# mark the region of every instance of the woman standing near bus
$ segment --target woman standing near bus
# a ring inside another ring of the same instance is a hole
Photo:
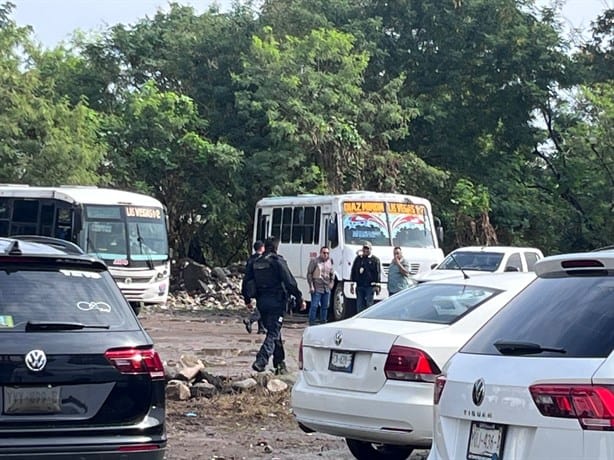
[[[328,309],[330,301],[330,294],[334,284],[334,276],[333,265],[330,256],[330,250],[327,246],[323,246],[320,250],[319,256],[310,260],[307,270],[307,279],[311,295],[311,303],[309,313],[309,325],[315,325],[317,317],[317,310],[320,306],[320,323],[327,323]]]
[[[388,274],[388,289],[389,295],[393,295],[411,286],[413,283],[410,277],[410,268],[409,264],[402,254],[402,251],[400,247],[395,247],[393,251],[393,258],[390,264]]]

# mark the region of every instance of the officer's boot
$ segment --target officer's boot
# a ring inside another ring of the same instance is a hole
[[[288,371],[284,361],[283,361],[280,363],[275,365],[275,375],[283,375],[288,374]]]

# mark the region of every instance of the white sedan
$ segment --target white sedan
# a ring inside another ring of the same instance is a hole
[[[307,328],[304,333],[299,354],[299,375],[292,391],[292,408],[298,423],[306,431],[316,431],[344,437],[351,452],[357,459],[406,459],[414,448],[429,448],[432,441],[433,382],[445,363],[480,327],[535,278],[535,273],[508,273],[477,276],[473,278],[436,281],[417,285],[383,301],[347,320]]]

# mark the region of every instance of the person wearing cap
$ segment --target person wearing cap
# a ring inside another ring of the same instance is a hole
[[[371,253],[372,246],[370,241],[364,241],[362,251],[356,257],[353,263],[351,271],[351,282],[350,291],[352,294],[356,293],[356,305],[358,313],[374,304],[374,296],[376,289],[379,293],[379,285],[381,277],[380,260]]]

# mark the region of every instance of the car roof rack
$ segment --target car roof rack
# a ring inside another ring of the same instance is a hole
[[[33,235],[13,235],[8,238],[22,241],[43,244],[59,249],[69,254],[80,255],[85,255],[84,251],[74,243],[61,239],[47,236]],[[15,249],[19,250],[17,244],[17,240],[9,246],[7,253],[9,253]]]

